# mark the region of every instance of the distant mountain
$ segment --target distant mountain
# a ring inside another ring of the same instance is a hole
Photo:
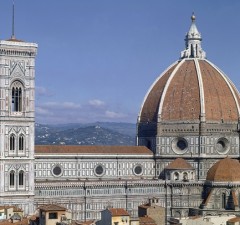
[[[35,143],[38,145],[135,145],[136,125],[129,123],[123,123],[101,122],[95,122],[97,123],[85,124],[74,124],[52,125],[35,124]]]

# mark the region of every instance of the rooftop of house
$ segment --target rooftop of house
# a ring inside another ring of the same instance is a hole
[[[66,211],[66,208],[63,207],[58,205],[52,204],[45,204],[47,205],[42,205],[37,208],[43,211]]]
[[[113,216],[129,216],[129,214],[125,209],[121,208],[111,208],[107,209],[111,214]]]

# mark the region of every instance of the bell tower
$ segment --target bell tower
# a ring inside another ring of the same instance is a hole
[[[37,44],[31,43],[16,39],[14,33],[14,4],[13,7],[13,32],[11,38],[7,40],[0,40],[0,177],[0,205],[16,205],[24,210],[25,213],[30,214],[34,212],[34,136],[35,114],[34,104],[35,98],[35,58],[37,51]]]

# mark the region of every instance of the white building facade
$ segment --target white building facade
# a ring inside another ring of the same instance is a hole
[[[37,51],[37,44],[24,42],[14,39],[10,39],[6,41],[0,41],[0,114],[1,118],[0,123],[0,134],[1,140],[0,144],[1,158],[0,162],[1,166],[0,193],[0,204],[20,204],[25,211],[32,214],[34,211],[34,140],[35,113],[34,114],[35,88],[34,80],[35,78],[35,58]]]

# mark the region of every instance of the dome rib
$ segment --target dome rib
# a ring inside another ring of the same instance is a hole
[[[204,88],[203,83],[202,76],[199,63],[197,59],[194,59],[195,64],[197,73],[199,87],[200,101],[200,119],[201,121],[205,121],[206,120],[205,113],[205,103]]]
[[[180,61],[176,61],[165,70],[155,81],[148,90],[147,94],[145,96],[141,106],[138,118],[138,122],[157,122],[157,116],[158,112],[157,110],[159,106],[159,102],[161,101],[163,91],[162,90],[166,83],[169,77],[170,75],[171,77],[172,72],[175,68],[179,62]],[[162,81],[162,80],[167,74],[168,76],[165,82]],[[156,91],[154,90],[155,86],[157,90]],[[150,102],[149,104],[145,104],[148,102]],[[158,92],[158,93],[155,92],[159,91]],[[161,86],[163,87],[158,87]]]
[[[171,82],[173,78],[176,74],[176,73],[186,60],[184,58],[175,68],[169,78],[163,90],[162,96],[160,102],[158,112],[158,121],[159,123],[162,119],[162,113],[163,105],[167,91]]]
[[[162,112],[159,108],[159,114],[161,114],[162,121],[193,121],[198,122],[200,113],[200,103],[199,88],[196,67],[194,63],[193,59],[184,59],[183,64],[177,69],[173,75],[172,79],[167,87],[165,96],[163,96],[162,101]]]
[[[219,73],[223,78],[227,84],[229,88],[230,89],[235,101],[237,107],[238,113],[238,117],[240,117],[240,110],[239,103],[237,99],[238,99],[235,94],[236,93],[236,87],[234,85],[223,71],[222,71],[215,65],[209,61],[208,60],[204,60],[208,63],[218,71]],[[233,90],[233,86],[234,88],[235,90]],[[238,94],[239,96],[239,93]]]

